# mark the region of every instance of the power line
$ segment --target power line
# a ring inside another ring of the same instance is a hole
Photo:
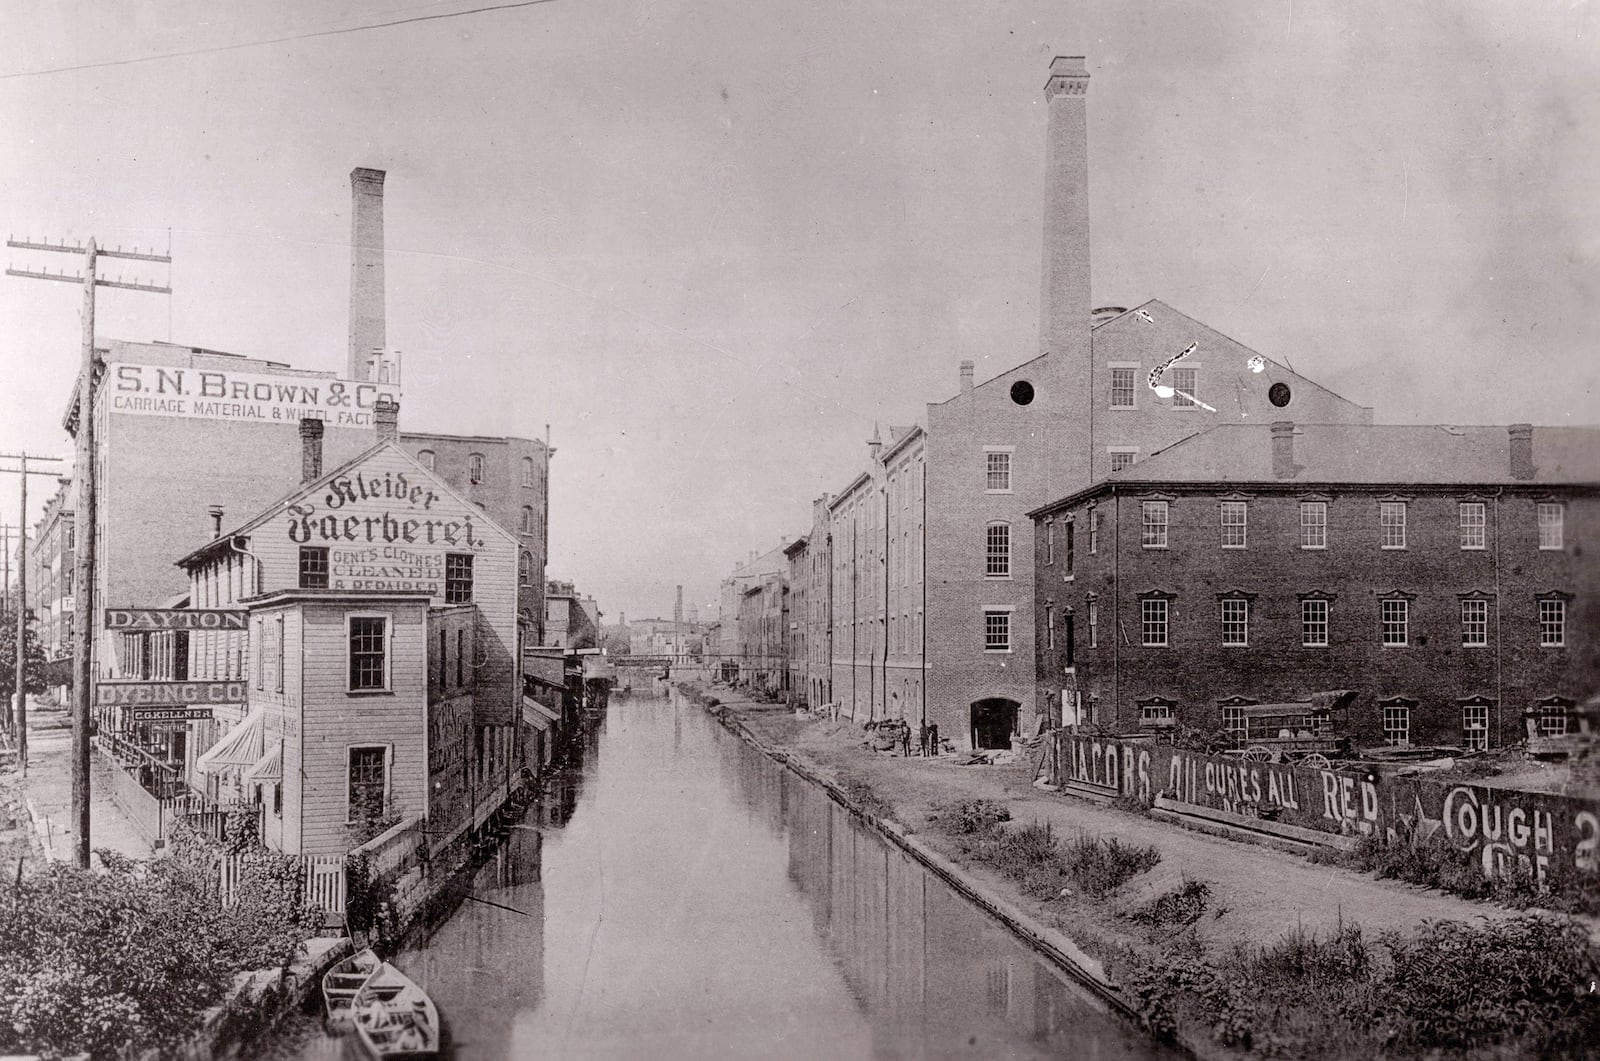
[[[163,60],[219,53],[315,38],[336,36],[419,23],[528,7],[548,3],[554,0],[514,0],[509,2],[451,12],[415,16],[349,27],[312,31],[280,37],[165,53],[156,55],[0,74],[2,80],[139,64]]]

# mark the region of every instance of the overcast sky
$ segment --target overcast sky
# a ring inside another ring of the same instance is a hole
[[[807,528],[810,499],[853,478],[875,423],[910,423],[955,391],[962,357],[986,378],[1037,353],[1045,79],[1052,54],[1088,55],[1094,303],[1131,306],[1155,296],[1377,411],[1379,422],[1596,424],[1600,360],[1600,21],[1590,0],[1433,4],[921,1],[567,0],[346,33],[324,32],[481,7],[495,0],[57,3],[14,6],[0,40],[0,185],[11,234],[173,249],[172,297],[102,291],[97,329],[102,338],[163,339],[335,370],[346,362],[350,168],[385,168],[389,343],[405,353],[404,429],[553,437],[550,576],[577,580],[608,615],[670,613],[674,583],[703,606],[734,561]],[[70,286],[0,277],[0,451],[71,452],[58,423],[78,363],[79,293]],[[16,476],[0,476],[0,521],[16,521]],[[70,257],[9,252],[13,266],[73,267]],[[169,276],[122,262],[124,278]]]

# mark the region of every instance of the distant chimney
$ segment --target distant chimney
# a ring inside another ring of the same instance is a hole
[[[974,362],[970,360],[962,360],[960,364],[960,393],[969,394],[973,388]]]
[[[382,397],[375,403],[374,413],[376,432],[379,441],[398,441],[398,417],[400,408],[399,403],[388,397]]]
[[[351,273],[347,378],[365,380],[370,359],[384,348],[386,339],[385,305],[383,194],[385,171],[358,167],[351,171],[352,201]]]
[[[299,432],[302,443],[302,462],[301,479],[302,483],[309,483],[321,477],[323,469],[323,445],[324,423],[320,418],[302,418],[299,422]]]
[[[1276,479],[1293,479],[1298,471],[1295,462],[1294,446],[1295,424],[1291,421],[1275,421],[1270,424],[1273,474]]]
[[[212,524],[212,535],[213,539],[220,538],[222,534],[222,521],[224,513],[224,509],[218,505],[210,505],[207,510]]]
[[[1535,476],[1532,441],[1533,425],[1522,423],[1508,426],[1509,444],[1509,465],[1511,478],[1519,480],[1532,480]]]

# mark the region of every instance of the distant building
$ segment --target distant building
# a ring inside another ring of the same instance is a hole
[[[788,607],[789,589],[786,577],[777,573],[767,575],[749,585],[741,594],[738,616],[738,634],[739,682],[750,689],[777,694],[787,693],[789,686],[789,673],[786,653],[789,611]]]
[[[545,642],[547,646],[571,650],[598,648],[601,613],[594,598],[581,596],[572,582],[552,580],[547,583],[545,590],[546,609]]]
[[[722,580],[719,591],[718,639],[715,656],[719,672],[730,679],[748,666],[743,655],[745,646],[739,617],[744,613],[744,596],[746,591],[771,576],[782,576],[788,567],[783,545],[761,554],[751,551],[746,562],[736,567],[730,575]]]
[[[811,675],[807,617],[811,590],[809,540],[803,535],[784,549],[788,563],[787,582],[789,593],[787,612],[784,617],[785,655],[787,674],[786,686],[790,701],[800,706],[809,706],[812,702],[810,684]]]
[[[71,478],[60,478],[56,492],[49,500],[28,541],[28,602],[36,617],[36,635],[50,665],[47,669],[48,679],[58,697],[66,697],[69,686],[74,607],[75,543]]]
[[[1168,728],[1225,729],[1243,744],[1248,706],[1310,700],[1313,693],[1346,688],[1357,693],[1341,729],[1359,745],[1438,745],[1479,749],[1565,732],[1569,711],[1600,684],[1600,567],[1591,558],[1600,546],[1600,429],[1296,424],[1288,422],[1216,426],[1033,512],[1039,697],[1060,706],[1062,721],[1119,733]]]

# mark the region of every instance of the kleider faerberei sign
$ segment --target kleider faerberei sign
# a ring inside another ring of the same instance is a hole
[[[109,630],[138,632],[172,630],[246,630],[247,613],[242,610],[214,609],[182,609],[114,608],[105,610],[105,628]]]

